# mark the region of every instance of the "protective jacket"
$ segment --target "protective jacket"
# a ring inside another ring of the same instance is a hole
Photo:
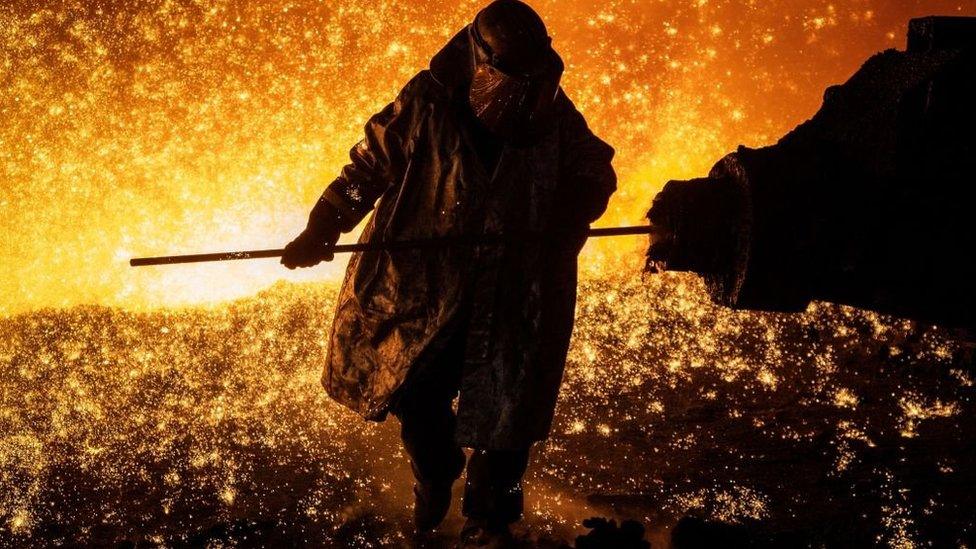
[[[470,54],[463,30],[432,60],[431,67],[415,76],[390,104],[366,123],[365,138],[351,150],[351,161],[323,194],[352,226],[376,208],[360,238],[360,243],[475,234],[533,235],[500,244],[435,249],[364,252],[351,257],[338,299],[322,383],[332,398],[370,419],[382,419],[401,385],[415,379],[457,329],[468,332],[458,406],[457,439],[462,446],[487,449],[520,449],[548,436],[574,320],[578,256],[588,225],[602,214],[617,183],[611,164],[613,149],[591,133],[582,116],[561,90],[550,126],[529,144],[503,146],[497,166],[486,167],[476,152],[466,104]]]

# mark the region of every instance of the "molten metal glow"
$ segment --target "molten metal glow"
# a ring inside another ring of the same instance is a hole
[[[125,265],[130,256],[283,245],[302,228],[309,206],[342,165],[366,118],[384,104],[483,3],[470,1],[374,2],[175,0],[143,3],[17,0],[0,6],[0,160],[4,166],[0,204],[1,315],[38,307],[96,302],[137,308],[209,301],[251,294],[277,280],[335,279],[344,270],[342,261],[298,274],[286,273],[272,261],[134,270]],[[816,111],[824,86],[844,80],[870,53],[902,45],[908,18],[921,14],[976,14],[973,4],[957,0],[887,2],[878,0],[729,1],[721,0],[574,2],[532,1],[545,18],[568,65],[564,85],[597,132],[618,148],[619,191],[601,224],[639,223],[655,192],[669,179],[697,176],[737,144],[766,145]],[[588,248],[589,268],[599,271],[640,264],[638,238]]]
[[[203,544],[196,535],[225,524],[228,539],[245,544],[256,535],[290,532],[286,541],[355,547],[401,544],[410,506],[409,472],[398,446],[395,424],[368,425],[326,398],[318,383],[336,285],[284,285],[253,295],[276,280],[336,280],[345,266],[340,262],[293,274],[270,261],[139,269],[126,266],[129,256],[279,246],[300,230],[313,201],[342,165],[367,116],[380,108],[479,7],[477,2],[146,1],[17,1],[0,6],[0,236],[0,535],[0,545],[113,544],[124,539],[155,544]],[[617,239],[588,246],[576,329],[552,439],[538,450],[528,480],[527,521],[537,533],[573,536],[582,517],[619,512],[658,529],[690,509],[730,522],[767,518],[789,530],[802,518],[855,520],[878,533],[877,543],[895,546],[938,545],[946,524],[971,524],[974,383],[965,353],[945,332],[861,311],[817,304],[797,316],[736,313],[707,304],[700,283],[672,274],[639,281],[641,239]],[[638,223],[664,180],[697,176],[736,144],[768,144],[816,110],[824,86],[842,81],[876,50],[902,46],[908,17],[933,13],[976,15],[972,1],[721,0],[572,2],[536,1],[568,65],[564,86],[597,131],[617,148],[620,189],[601,225]],[[141,309],[244,297],[231,305],[132,312]],[[82,303],[122,306],[37,310]]]

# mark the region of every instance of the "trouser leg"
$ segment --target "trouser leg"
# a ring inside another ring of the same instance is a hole
[[[452,403],[457,394],[463,353],[464,333],[460,332],[453,336],[437,360],[432,362],[417,378],[408,381],[391,411],[401,422],[401,436],[404,447],[411,460],[412,469],[418,482],[429,484],[449,484],[460,476],[465,464],[465,454],[455,441],[456,416],[453,410]]]
[[[523,512],[522,478],[527,468],[529,457],[529,449],[513,451],[475,450],[468,461],[467,474],[462,513],[470,519],[485,521],[491,524],[502,526],[519,520]]]
[[[449,484],[458,478],[463,470],[465,461],[464,453],[455,441],[455,431],[456,419],[449,399],[445,402],[431,398],[426,402],[416,402],[414,406],[399,406],[394,413],[401,423],[401,436],[404,447],[411,460],[411,466],[418,482],[429,484]]]

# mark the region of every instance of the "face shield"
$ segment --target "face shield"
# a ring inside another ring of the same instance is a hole
[[[493,53],[490,47],[481,37],[476,24],[468,26],[472,43],[473,73],[469,95],[469,101],[475,115],[492,133],[506,140],[534,135],[543,128],[552,110],[559,88],[559,83],[564,67],[562,60],[548,45],[537,60],[527,64],[527,68],[518,68],[506,63]]]

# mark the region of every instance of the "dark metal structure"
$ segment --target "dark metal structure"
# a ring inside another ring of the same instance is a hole
[[[907,51],[888,50],[872,57],[844,84],[827,89],[821,111],[772,146],[756,149],[741,147],[718,162],[706,178],[669,182],[655,199],[648,215],[653,228],[647,263],[652,270],[694,271],[704,277],[714,301],[733,308],[801,312],[812,299],[842,303],[929,322],[962,327],[976,326],[976,104],[976,18],[929,17],[910,21]]]

